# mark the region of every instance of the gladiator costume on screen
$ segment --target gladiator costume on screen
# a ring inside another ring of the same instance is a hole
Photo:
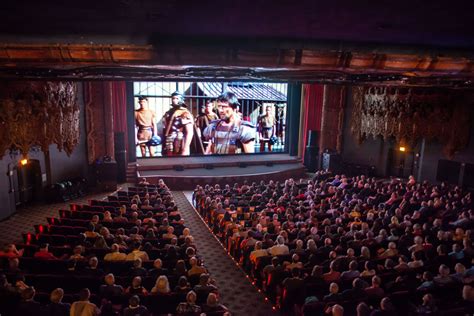
[[[190,155],[190,146],[194,133],[194,129],[193,125],[194,121],[192,114],[187,108],[185,104],[183,95],[179,92],[174,92],[171,96],[172,100],[171,109],[165,113],[163,117],[164,127],[164,133],[165,145],[163,149],[163,155],[169,156],[184,155]]]
[[[271,106],[266,106],[266,110],[265,108],[266,113],[260,116],[259,119],[259,126],[261,134],[261,138],[268,139],[273,136],[274,133],[275,119],[271,112]]]
[[[140,107],[141,108],[135,111],[135,123],[138,129],[137,134],[138,145],[140,146],[142,157],[146,157],[146,149],[148,146],[150,156],[151,157],[155,156],[152,150],[152,146],[147,145],[147,142],[151,140],[154,134],[155,122],[155,113],[148,108],[148,99],[145,97],[138,97]]]
[[[215,103],[210,100],[208,100],[205,105],[204,105],[200,115],[196,118],[195,126],[196,128],[197,134],[202,142],[203,149],[204,148],[206,148],[208,144],[208,141],[202,138],[205,129],[209,126],[210,122],[214,121],[218,119],[218,115],[217,114],[213,112],[214,104]]]
[[[255,136],[255,126],[249,122],[241,120],[236,110],[239,105],[238,101],[234,94],[229,92],[221,94],[217,99],[217,106],[220,118],[220,120],[212,121],[203,133],[203,138],[209,141],[209,145],[206,149],[206,154],[225,154],[248,153],[253,153],[255,150],[254,146]]]

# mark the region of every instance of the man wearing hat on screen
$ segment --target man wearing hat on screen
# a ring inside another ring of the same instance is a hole
[[[203,132],[203,137],[210,142],[206,149],[206,154],[225,154],[248,153],[254,153],[255,149],[254,147],[256,130],[254,125],[249,122],[242,120],[236,111],[239,105],[237,97],[232,92],[226,92],[217,97],[217,108],[220,119],[212,122],[209,125]]]
[[[137,140],[140,147],[142,157],[146,157],[146,149],[148,146],[150,157],[153,157],[154,155],[152,147],[149,142],[152,138],[154,134],[155,128],[155,112],[149,109],[147,97],[139,96],[138,101],[141,108],[135,111],[135,120],[137,128]]]
[[[194,120],[192,114],[187,108],[184,102],[184,96],[179,92],[177,91],[171,94],[171,109],[164,114],[163,118],[164,128],[163,137],[164,135],[165,145],[163,154],[167,156],[186,155],[190,155],[190,147],[194,132]]]

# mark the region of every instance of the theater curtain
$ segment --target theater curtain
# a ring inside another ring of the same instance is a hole
[[[309,131],[312,130],[320,132],[321,130],[321,122],[323,101],[324,89],[324,85],[320,84],[303,84],[303,91],[304,97],[303,101],[304,111],[305,115],[303,123],[303,149],[306,148],[308,137]],[[303,162],[304,160],[304,149],[303,151]]]

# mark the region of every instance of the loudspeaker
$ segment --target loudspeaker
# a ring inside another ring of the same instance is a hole
[[[174,165],[173,167],[175,171],[184,171],[184,166],[182,165]]]
[[[269,161],[264,164],[268,167],[273,167],[274,163],[270,161]]]
[[[241,162],[238,164],[239,169],[240,168],[246,168],[247,167],[247,163]]]
[[[468,187],[474,187],[474,164],[468,163],[466,163],[464,167],[463,183],[462,181],[463,186]]]
[[[315,172],[319,167],[319,148],[316,146],[307,146],[305,150],[304,159],[304,164],[308,170],[308,171],[313,172]]]
[[[127,153],[125,143],[125,134],[122,132],[118,132],[114,134],[114,144],[115,150],[114,157],[117,163],[117,181],[120,183],[126,182],[127,164]]]
[[[459,162],[448,160],[440,159],[438,163],[436,178],[437,181],[442,181],[447,182],[451,184],[458,184],[461,167],[461,163]]]
[[[115,191],[117,188],[117,163],[113,161],[109,162],[104,162],[96,165],[96,169],[97,181],[99,188],[103,191]]]
[[[214,169],[214,165],[212,164],[204,164],[204,168],[210,170],[210,169]]]
[[[332,153],[326,152],[324,154],[323,152],[322,163],[322,169],[327,170],[328,170],[334,173],[338,173],[342,171],[342,160],[340,155],[336,153]]]
[[[314,146],[318,147],[319,145],[319,139],[320,135],[318,131],[310,130],[308,131],[307,142],[306,146]]]

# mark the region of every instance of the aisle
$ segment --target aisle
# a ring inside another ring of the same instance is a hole
[[[234,315],[280,315],[272,310],[272,305],[264,300],[264,297],[248,280],[245,273],[239,268],[210,231],[190,202],[192,196],[192,192],[173,191],[173,195],[187,226],[191,229],[191,234],[194,236],[199,255],[203,258],[205,266],[209,270],[211,277],[215,279],[221,295],[221,303],[228,307]]]

